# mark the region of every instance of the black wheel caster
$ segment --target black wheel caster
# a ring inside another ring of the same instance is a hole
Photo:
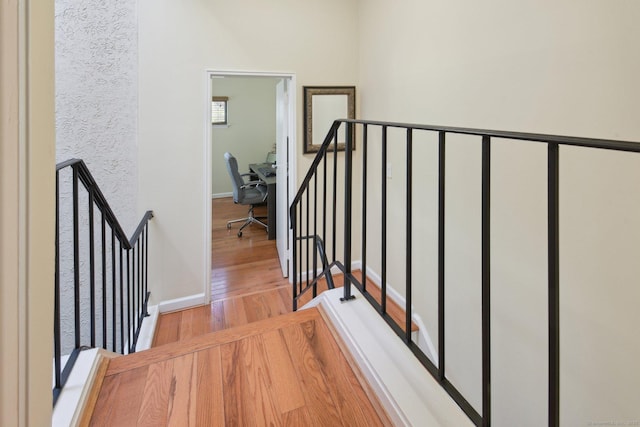
[[[227,229],[231,229],[231,224],[227,224]]]
[[[241,231],[237,233],[238,238],[239,237],[242,237],[242,233],[243,234]]]

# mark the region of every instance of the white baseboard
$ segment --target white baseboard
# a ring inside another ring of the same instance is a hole
[[[218,193],[212,194],[212,199],[225,198],[232,197],[234,193],[230,192],[225,192],[227,193]]]
[[[166,301],[164,301],[158,304],[158,309],[159,313],[164,313],[172,311],[180,310],[196,306],[205,304],[206,302],[205,293],[202,293],[189,296]]]
[[[135,352],[146,350],[151,348],[159,315],[159,309],[157,305],[147,307],[148,317],[144,317],[138,337]],[[125,342],[125,354],[128,354],[129,341],[128,338]]]
[[[420,315],[413,310],[411,318],[418,328],[418,333],[416,343],[418,346],[433,363],[437,366],[438,364],[438,353],[429,334],[425,324]],[[389,298],[401,307],[405,307],[406,303],[405,297],[396,290],[388,281],[387,283],[386,291]],[[380,275],[369,266],[367,266],[366,273],[368,278],[379,288],[381,287],[382,280]],[[354,261],[352,264],[352,270],[362,270],[362,265],[361,261]]]
[[[96,379],[96,375],[102,360],[107,352],[101,349],[94,348],[80,352],[67,381],[58,398],[58,400],[53,410],[51,423],[52,427],[69,427],[79,425],[81,414]],[[63,366],[69,356],[65,356],[62,361]]]
[[[136,351],[140,351],[145,350],[151,348],[159,315],[159,309],[157,305],[155,306],[151,306],[147,308],[149,316],[143,319],[143,321],[136,345]]]

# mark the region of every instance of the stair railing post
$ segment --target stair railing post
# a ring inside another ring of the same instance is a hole
[[[344,281],[344,294],[340,301],[347,301],[356,297],[351,294],[351,255],[352,221],[352,159],[353,133],[353,124],[346,121],[345,168],[345,202],[344,235],[344,264],[345,268]]]
[[[483,427],[489,427],[491,424],[491,321],[490,295],[491,275],[490,271],[491,261],[490,235],[491,237],[490,227],[491,223],[490,219],[491,211],[490,207],[491,197],[490,193],[491,185],[491,138],[486,135],[482,137],[482,255],[482,366],[482,423]]]
[[[445,380],[446,375],[445,370],[445,271],[445,179],[446,157],[446,132],[439,132],[438,169],[438,377],[441,382]]]
[[[549,143],[548,148],[548,337],[549,343],[548,350],[549,354],[548,383],[548,426],[553,427],[560,425],[560,361],[559,357],[560,347],[560,335],[559,324],[560,320],[559,301],[560,296],[559,291],[559,144]]]
[[[292,309],[294,312],[297,311],[297,285],[298,287],[297,278],[297,256],[298,258],[297,249],[297,210],[295,204],[290,207],[289,213],[291,225],[292,233],[292,257],[291,261],[292,269],[292,293],[293,297],[292,302]]]
[[[60,390],[62,387],[61,370],[62,372],[61,361],[61,352],[60,297],[60,233],[59,229],[60,225],[60,208],[59,171],[56,171],[56,197],[55,220],[55,267],[54,290],[54,405],[57,398],[56,390]]]

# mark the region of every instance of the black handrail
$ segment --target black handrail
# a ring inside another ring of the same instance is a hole
[[[144,317],[148,316],[147,307],[150,294],[148,286],[148,222],[154,216],[152,211],[146,211],[131,238],[127,237],[106,199],[86,165],[81,159],[72,159],[59,163],[56,167],[56,230],[54,322],[54,373],[53,400],[54,406],[82,349],[100,347],[124,354],[135,352],[138,339]],[[67,168],[71,168],[71,201],[72,215],[70,219],[73,244],[73,254],[61,253],[61,221],[60,174]],[[63,291],[73,286],[73,325],[62,329],[63,315],[61,308]],[[72,264],[72,281],[61,281],[61,262],[70,256]],[[62,367],[63,337],[73,335],[73,340],[66,364]],[[88,201],[85,220],[81,219],[79,182],[86,191]],[[88,230],[88,251],[81,251],[80,229],[84,225]],[[87,297],[88,292],[89,313],[83,313],[82,308]],[[98,274],[96,262],[97,252],[100,259]],[[87,260],[89,265],[87,270],[82,262]],[[99,214],[99,219],[94,216],[96,208]],[[101,230],[96,233],[96,225]]]
[[[352,298],[351,285],[356,286],[427,369],[476,425],[491,426],[491,305],[490,245],[491,185],[491,146],[493,138],[513,142],[524,141],[547,144],[548,231],[548,365],[548,426],[559,426],[560,396],[559,323],[559,145],[618,151],[640,153],[640,144],[635,142],[443,126],[346,119],[334,121],[307,173],[290,207],[290,215],[293,232],[293,308],[297,309],[297,296],[302,287],[302,275],[306,271],[307,288],[310,283],[309,272],[313,271],[313,284],[327,272],[327,268],[316,277],[315,268],[315,253],[309,261],[309,249],[302,246],[303,227],[313,221],[320,215],[323,220],[322,236],[332,235],[331,265],[336,266],[345,273],[344,300]],[[482,324],[482,414],[478,412],[447,378],[445,368],[445,166],[446,138],[447,134],[457,134],[479,136],[482,144],[481,292]],[[412,182],[414,131],[436,132],[438,136],[438,366],[433,363],[411,339],[411,315],[412,281],[411,273],[412,229]],[[387,232],[386,221],[387,198],[386,175],[388,142],[387,133],[389,128],[406,129],[406,244],[407,258],[405,270],[407,280],[405,314],[406,318],[402,328],[387,314],[386,305],[387,262],[386,243]],[[381,128],[380,146],[381,152],[381,223],[380,248],[369,248],[367,241],[367,209],[368,151],[370,127]],[[358,125],[362,130],[361,181],[362,185],[361,210],[355,214],[361,216],[362,224],[361,233],[362,281],[351,275],[352,215],[353,131]],[[367,291],[367,250],[375,250],[380,254],[381,276],[381,301],[375,300]],[[336,207],[341,198],[337,193],[338,153],[337,137],[339,128],[343,123],[346,128],[345,152],[340,164],[344,166],[344,217],[336,218]],[[325,201],[320,211],[315,203],[311,212],[310,193],[316,198],[318,179],[322,180]],[[344,232],[343,264],[336,252],[336,230],[342,226]],[[332,183],[333,189],[329,202],[332,210],[328,211],[326,194]],[[327,171],[328,158],[333,154],[333,171]],[[327,226],[327,217],[332,221]]]
[[[294,279],[293,294],[293,311],[297,310],[299,299],[309,288],[313,288],[313,296],[316,296],[318,280],[326,275],[328,284],[332,289],[333,285],[331,269],[326,266],[335,264],[328,261],[326,243],[327,239],[327,215],[322,216],[322,234],[318,233],[317,216],[314,214],[313,225],[313,235],[309,232],[310,221],[306,221],[306,233],[294,234],[294,238],[292,250],[292,275]],[[326,153],[330,144],[334,142],[334,149],[337,154],[337,129],[341,126],[337,120],[332,125],[319,150],[318,154],[314,159],[303,181],[303,186],[308,186],[322,160],[324,160],[323,170],[324,174],[322,197],[322,210],[326,213],[328,191]],[[303,288],[302,269],[303,258],[297,255],[303,251],[302,240],[306,241],[306,265],[309,266],[309,239],[314,238],[314,246],[313,267],[307,268],[306,283]],[[298,219],[303,217],[302,204],[298,204],[300,211],[296,211],[296,201],[290,207],[290,213],[291,229],[299,230]],[[333,223],[335,223],[337,213],[335,199],[336,189],[337,163],[334,162],[333,183],[333,193],[332,213]],[[316,212],[317,210],[318,192],[316,179],[314,183],[314,198],[313,205]],[[317,268],[317,253],[321,256],[323,270],[318,275]],[[294,200],[300,201],[305,193],[302,185]],[[335,245],[336,239],[334,226],[332,237],[333,246],[332,255],[335,262]],[[308,218],[311,204],[307,193],[306,205]]]

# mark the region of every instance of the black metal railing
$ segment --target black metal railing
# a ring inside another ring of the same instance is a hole
[[[559,256],[559,145],[640,153],[640,143],[477,129],[344,119],[334,122],[308,171],[290,208],[290,215],[293,232],[293,309],[297,310],[299,298],[322,277],[332,274],[329,267],[317,272],[316,254],[309,246],[308,236],[320,235],[328,245],[329,266],[338,268],[344,275],[344,301],[353,298],[351,286],[356,286],[419,360],[476,425],[491,426],[491,273],[491,220],[491,156],[492,138],[512,142],[527,141],[547,145],[547,178],[548,228],[547,232],[548,276],[548,426],[559,426],[560,391]],[[481,305],[482,409],[479,413],[447,378],[445,363],[445,161],[447,135],[475,135],[481,145]],[[437,185],[438,191],[438,261],[438,327],[437,364],[430,360],[413,341],[411,333],[412,311],[412,278],[413,192],[414,135],[417,131],[437,135],[438,165]],[[394,145],[394,154],[405,152],[404,184],[406,207],[405,266],[406,289],[405,320],[401,326],[387,314],[387,188],[388,130],[392,128],[405,132],[404,141]],[[369,148],[373,143],[379,151],[380,205],[372,210],[369,201]],[[379,302],[367,290],[367,255],[373,253],[379,260],[381,297]],[[361,280],[352,274],[352,244],[355,238],[352,223],[356,214],[360,219]],[[368,210],[381,216],[380,247],[372,247],[367,240],[367,220]],[[355,129],[361,134],[362,152],[359,159],[359,187],[353,186]],[[338,132],[341,126],[345,127],[345,153],[338,152]],[[359,190],[360,207],[354,212],[354,190]],[[369,137],[373,128],[380,131],[380,140],[371,141]],[[342,238],[340,255],[336,247],[339,234]],[[343,215],[338,216],[338,205],[342,205]],[[344,182],[338,187],[338,176]]]
[[[82,349],[99,347],[123,354],[134,353],[144,317],[148,316],[147,305],[150,294],[148,287],[148,222],[153,216],[152,211],[146,211],[131,238],[127,237],[99,187],[84,162],[79,159],[72,159],[56,165],[56,228],[54,338],[54,373],[53,398],[54,406]]]
[[[317,294],[317,284],[320,279],[326,278],[329,290],[334,287],[331,271],[334,267],[344,271],[344,266],[336,257],[337,231],[336,222],[338,217],[337,212],[338,145],[337,138],[337,133],[340,123],[334,122],[308,172],[298,193],[290,209],[290,218],[294,241],[292,249],[293,303],[293,311],[297,310],[300,298],[311,289],[315,298]],[[334,154],[332,168],[332,173],[328,176],[328,149],[332,142]],[[313,182],[312,191],[304,191]],[[327,248],[325,242],[331,240],[331,247]],[[331,262],[327,254],[327,249],[331,250]],[[322,193],[318,192],[318,185],[322,185]],[[318,265],[319,260],[323,268],[319,272]],[[326,214],[330,209],[330,219]],[[319,219],[318,211],[323,213]],[[327,226],[328,218],[331,222]],[[313,201],[310,199],[313,192]],[[316,174],[319,169],[321,174]]]

